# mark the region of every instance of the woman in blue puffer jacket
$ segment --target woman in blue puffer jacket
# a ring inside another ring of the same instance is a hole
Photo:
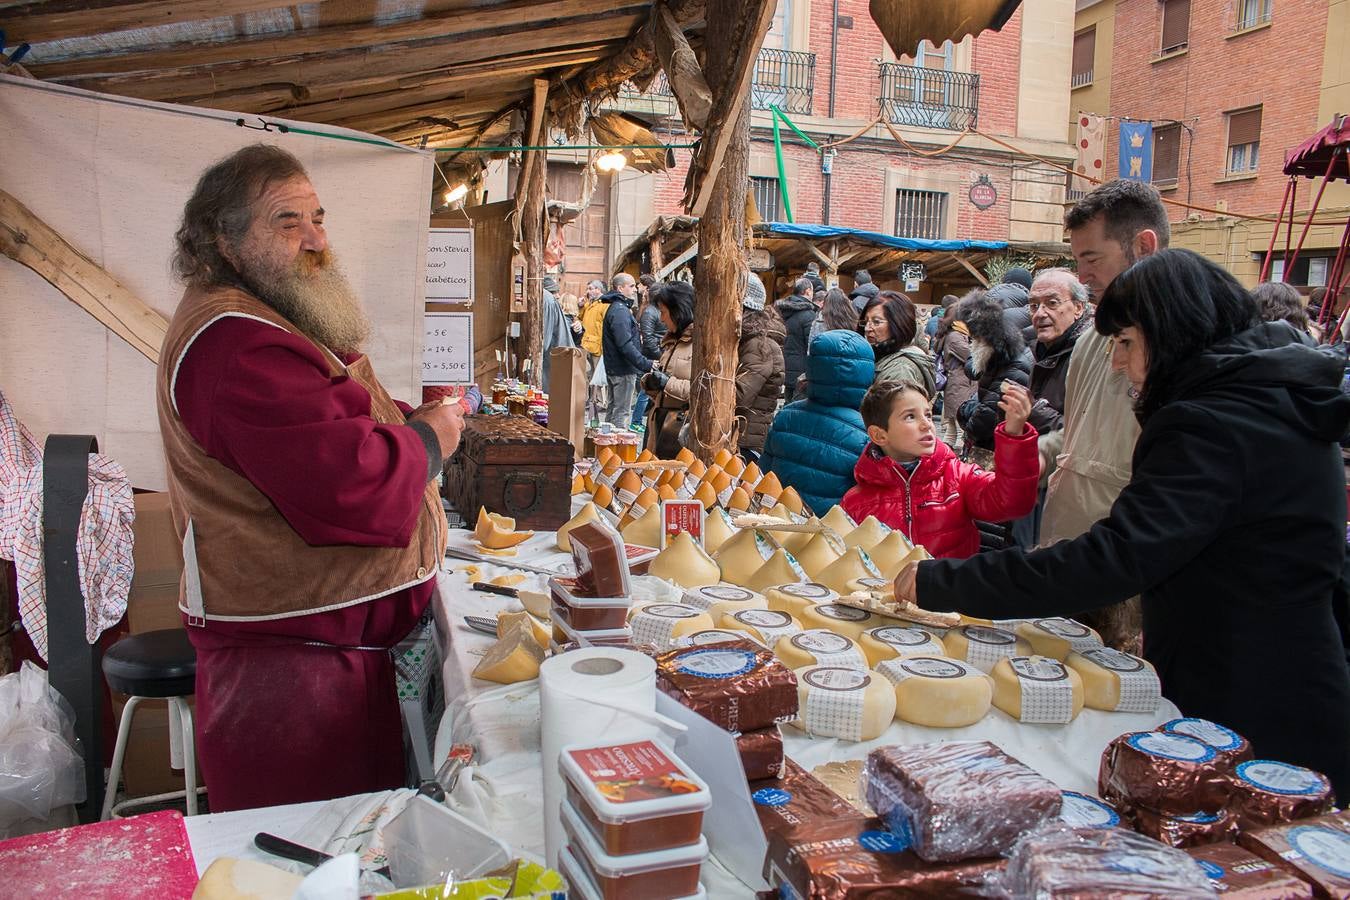
[[[853,469],[869,440],[859,409],[863,396],[872,383],[875,369],[874,353],[864,338],[851,331],[834,330],[823,332],[812,341],[806,363],[807,386],[804,399],[788,404],[775,416],[759,465],[764,472],[774,471],[784,487],[793,486],[808,506],[819,515],[838,503],[854,482]]]

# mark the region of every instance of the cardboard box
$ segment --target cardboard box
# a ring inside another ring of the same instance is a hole
[[[134,539],[133,556],[135,569],[129,592],[127,619],[129,632],[133,634],[156,630],[184,627],[178,607],[179,583],[183,567],[181,543],[173,526],[167,492],[138,493],[134,498],[136,517],[133,529]]]
[[[585,439],[585,409],[588,393],[588,383],[586,372],[585,351],[574,347],[559,347],[550,351],[549,368],[549,428],[567,439],[575,449],[582,447]]]

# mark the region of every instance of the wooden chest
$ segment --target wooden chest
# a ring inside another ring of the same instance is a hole
[[[573,448],[563,437],[521,416],[474,415],[466,417],[459,448],[445,466],[444,495],[472,527],[481,505],[491,512],[515,518],[519,530],[556,530],[570,519]]]

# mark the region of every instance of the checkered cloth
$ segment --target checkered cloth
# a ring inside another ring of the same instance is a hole
[[[46,660],[48,642],[43,550],[43,477],[41,448],[30,432],[19,422],[4,395],[0,391],[0,558],[14,561],[17,574],[19,610],[22,623],[37,653]],[[134,508],[130,483],[121,464],[101,454],[89,455],[89,491],[83,505],[77,542],[79,577],[86,608],[86,638],[92,645],[103,631],[120,621],[125,613],[134,568],[132,559]]]

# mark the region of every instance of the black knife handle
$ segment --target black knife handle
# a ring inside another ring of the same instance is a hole
[[[254,843],[257,848],[272,855],[304,864],[316,867],[331,859],[330,855],[265,832],[255,834]]]
[[[474,582],[471,586],[472,590],[491,593],[518,599],[519,593],[515,588],[491,584],[484,582]]]

